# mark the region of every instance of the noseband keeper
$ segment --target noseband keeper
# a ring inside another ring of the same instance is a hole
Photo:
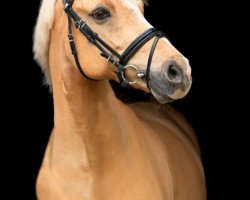
[[[116,66],[118,70],[117,75],[121,83],[121,86],[126,87],[130,84],[131,85],[137,83],[139,80],[139,78],[146,78],[146,82],[148,87],[148,85],[150,70],[152,60],[158,40],[162,37],[166,37],[164,33],[154,28],[150,28],[136,38],[127,48],[121,55],[110,46],[98,36],[98,34],[94,32],[80,16],[73,10],[72,6],[74,1],[72,0],[64,0],[64,9],[68,16],[68,36],[71,49],[73,55],[78,69],[82,75],[86,78],[92,80],[96,80],[89,77],[83,70],[80,64],[76,47],[73,34],[72,27],[72,19],[74,22],[76,27],[87,39],[91,43],[97,47],[100,51],[100,55],[105,58],[111,63]],[[127,65],[129,61],[143,45],[154,37],[156,37],[151,48],[148,60],[146,71],[139,70],[136,66],[131,65]],[[138,80],[132,81],[127,81],[125,74],[125,70],[128,68],[133,68],[137,73]]]

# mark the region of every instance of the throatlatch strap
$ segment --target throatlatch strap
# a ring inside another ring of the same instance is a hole
[[[77,67],[81,74],[86,78],[90,80],[96,80],[94,79],[93,79],[87,76],[83,70],[80,64],[77,51],[76,46],[74,40],[72,28],[71,16],[69,14],[68,17],[68,32],[69,32],[68,36],[71,49],[72,53],[74,56]]]

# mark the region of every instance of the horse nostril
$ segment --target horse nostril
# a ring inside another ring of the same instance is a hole
[[[170,65],[168,70],[168,74],[171,79],[173,79],[177,76],[178,76],[179,71],[178,70],[175,65]]]
[[[177,84],[177,83],[181,83],[183,80],[182,72],[178,65],[173,61],[168,61],[166,65],[166,69],[164,78],[165,76],[169,82]]]

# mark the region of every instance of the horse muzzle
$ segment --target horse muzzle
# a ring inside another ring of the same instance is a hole
[[[189,91],[192,83],[191,72],[189,72],[190,67],[188,66],[182,67],[177,64],[174,60],[169,60],[162,66],[161,71],[157,72],[151,71],[148,84],[151,91],[155,98],[161,103],[165,103],[173,101],[184,97]]]

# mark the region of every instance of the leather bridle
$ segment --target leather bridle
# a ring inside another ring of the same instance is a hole
[[[83,70],[80,64],[76,47],[74,40],[72,29],[72,18],[76,27],[87,39],[91,43],[97,47],[100,51],[100,55],[105,58],[115,66],[116,66],[118,70],[117,75],[121,82],[121,86],[126,87],[130,84],[130,85],[134,84],[138,82],[139,78],[145,78],[148,88],[149,86],[149,77],[151,64],[154,52],[157,45],[159,39],[166,36],[164,33],[154,28],[150,28],[136,38],[121,55],[116,51],[109,45],[99,37],[97,33],[94,32],[78,14],[74,11],[72,7],[74,0],[64,0],[64,9],[68,16],[68,36],[71,49],[74,56],[77,67],[82,75],[86,78],[92,80],[96,80],[87,76]],[[139,70],[136,66],[132,65],[126,65],[129,61],[141,47],[151,39],[153,38],[154,36],[155,38],[151,48],[147,64],[146,72]],[[129,81],[126,79],[125,72],[129,68],[136,70],[137,74],[138,80],[134,81]]]

